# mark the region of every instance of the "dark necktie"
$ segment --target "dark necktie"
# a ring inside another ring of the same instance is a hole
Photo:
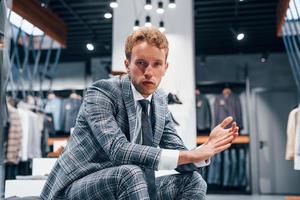
[[[142,108],[141,120],[142,130],[142,135],[143,145],[152,146],[153,146],[153,134],[152,130],[151,121],[148,112],[149,101],[147,100],[139,100],[139,102]],[[156,198],[156,194],[155,175],[154,170],[145,168],[144,171],[146,179],[148,185],[148,189],[149,195],[151,200],[155,200]]]

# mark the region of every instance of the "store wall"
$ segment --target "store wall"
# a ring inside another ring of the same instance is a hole
[[[289,193],[298,193],[298,187],[300,184],[300,173],[293,169],[293,161],[287,161],[284,159],[286,143],[286,127],[289,112],[297,105],[297,97],[296,88],[291,69],[286,54],[282,53],[270,54],[266,63],[260,63],[260,54],[244,55],[234,55],[208,56],[204,59],[201,57],[197,57],[197,64],[196,73],[197,81],[209,81],[234,82],[245,81],[245,75],[247,70],[250,84],[250,94],[248,101],[249,130],[250,135],[251,159],[252,189],[253,193],[261,193],[265,194],[270,193],[278,194]]]

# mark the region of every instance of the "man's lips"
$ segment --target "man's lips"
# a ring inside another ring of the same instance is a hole
[[[148,84],[154,85],[155,83],[151,81],[143,81],[142,83],[145,85],[150,85]]]

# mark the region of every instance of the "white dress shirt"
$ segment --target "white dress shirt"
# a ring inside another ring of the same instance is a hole
[[[163,149],[162,150],[162,151],[158,166],[158,170],[173,170],[173,169],[177,168],[178,164],[179,154],[179,150]],[[131,86],[133,94],[133,98],[134,98],[137,115],[138,116],[141,116],[142,109],[138,101],[144,99],[148,100],[150,103],[152,98],[152,94],[145,98],[137,91],[133,84],[131,84]],[[141,131],[141,119],[142,118],[138,117],[136,119],[136,124],[134,134],[131,139],[130,137],[132,143],[142,144],[142,134],[138,133]],[[194,164],[198,167],[201,167],[209,165],[210,161],[210,160],[206,161],[202,161]],[[148,114],[150,111],[150,105],[148,108]],[[200,145],[197,149],[202,147]]]

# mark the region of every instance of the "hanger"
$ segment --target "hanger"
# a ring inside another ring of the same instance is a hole
[[[47,96],[48,100],[51,100],[56,98],[56,95],[51,91]]]
[[[77,94],[76,90],[72,90],[72,91],[69,97],[74,99],[78,99],[81,100],[82,99],[81,95]]]

